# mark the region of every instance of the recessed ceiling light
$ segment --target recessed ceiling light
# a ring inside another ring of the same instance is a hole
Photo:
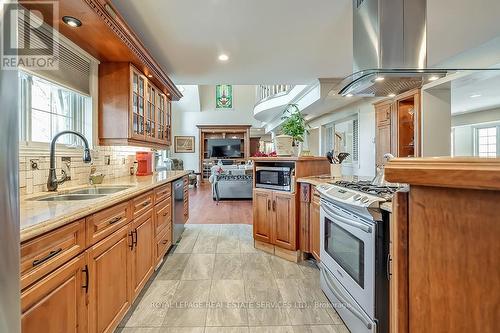
[[[470,95],[470,98],[476,98],[481,97],[481,94],[474,94]]]
[[[167,96],[170,96],[170,93],[167,93]]]
[[[72,27],[80,27],[82,24],[82,22],[76,18],[75,18],[71,16],[63,16],[62,19],[64,23]]]
[[[375,77],[375,81],[382,81],[386,78],[380,76],[376,78]]]
[[[389,96],[391,98],[396,96],[396,94],[392,93],[388,94],[388,98]]]
[[[225,54],[220,54],[218,57],[219,60],[222,61],[227,61],[229,58],[229,56]]]
[[[429,77],[429,79],[427,80],[431,81],[435,81],[439,79],[439,76],[434,76],[436,75]]]
[[[148,78],[152,78],[154,76],[152,74],[148,74],[147,76]]]
[[[346,94],[345,97],[349,97],[348,98],[353,96],[353,94],[349,93],[350,94]]]

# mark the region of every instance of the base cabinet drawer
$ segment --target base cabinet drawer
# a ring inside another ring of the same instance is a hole
[[[88,265],[90,278],[89,293],[89,328],[88,332],[95,333],[113,332],[131,305],[131,275],[130,264],[132,241],[130,234],[130,226],[125,226],[102,241],[96,244],[87,251],[88,257]]]
[[[131,210],[129,202],[124,202],[122,203],[93,214],[87,218],[87,236],[88,244],[92,245],[110,235],[124,226],[131,222]]]
[[[79,220],[31,240],[21,244],[21,290],[38,280],[85,250],[85,220]]]
[[[157,237],[155,243],[155,264],[157,264],[166,253],[171,246],[172,244],[172,230],[170,226],[164,230],[164,232]]]
[[[151,191],[133,199],[132,200],[132,204],[133,218],[135,219],[143,214],[153,208],[153,198],[154,196],[152,191]]]
[[[42,332],[53,333],[83,333],[87,332],[87,317],[86,294],[88,283],[85,272],[86,266],[86,259],[85,254],[81,254],[22,292],[21,297],[21,324],[23,333],[38,333]]]
[[[171,197],[171,183],[164,185],[155,189],[154,193],[155,201],[154,199],[156,205],[157,204],[164,200],[165,200]]]
[[[163,201],[155,206],[155,236],[157,236],[161,233],[168,227],[172,224],[172,210],[170,196],[169,199]]]

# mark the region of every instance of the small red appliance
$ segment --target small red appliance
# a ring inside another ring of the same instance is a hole
[[[153,174],[153,152],[136,152],[136,159],[138,163],[138,166],[136,175],[139,176],[144,176]]]

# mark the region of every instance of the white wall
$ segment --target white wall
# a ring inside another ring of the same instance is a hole
[[[320,155],[319,144],[319,135],[320,131],[318,126],[318,128],[314,128],[309,130],[308,142],[309,148],[311,155],[316,156]]]
[[[451,121],[454,132],[453,153],[454,156],[474,156],[474,126],[483,124],[500,122],[500,109],[493,109],[491,110],[486,110],[455,115],[452,115]]]
[[[183,93],[184,97],[179,101],[172,104],[172,114],[173,136],[195,136],[195,153],[175,153],[172,147],[172,157],[184,160],[184,169],[199,171],[199,135],[197,125],[222,125],[226,124],[230,125],[234,124],[249,125],[260,127],[261,123],[253,118],[253,108],[255,101],[255,86],[251,85],[233,85],[233,110],[217,110],[215,107],[215,86],[186,86]]]
[[[422,157],[450,156],[451,152],[451,90],[449,84],[444,84],[431,89],[422,90],[422,120],[421,124],[422,128],[421,133],[421,153]]]
[[[362,101],[351,104],[332,113],[326,114],[313,120],[309,123],[312,128],[319,127],[319,134],[317,138],[319,149],[319,153],[322,154],[323,150],[322,136],[324,132],[323,130],[323,126],[332,122],[344,119],[357,113],[359,122],[359,165],[353,166],[352,170],[345,170],[346,174],[351,172],[355,175],[371,177],[375,175],[375,112],[371,101]],[[310,147],[315,145],[311,142],[312,138],[310,136]]]

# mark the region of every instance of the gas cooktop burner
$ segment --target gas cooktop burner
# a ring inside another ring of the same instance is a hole
[[[355,190],[360,192],[369,194],[383,198],[386,200],[390,201],[393,195],[400,187],[394,186],[380,186],[372,185],[370,181],[359,181],[355,182],[345,181],[335,181],[334,185]]]

